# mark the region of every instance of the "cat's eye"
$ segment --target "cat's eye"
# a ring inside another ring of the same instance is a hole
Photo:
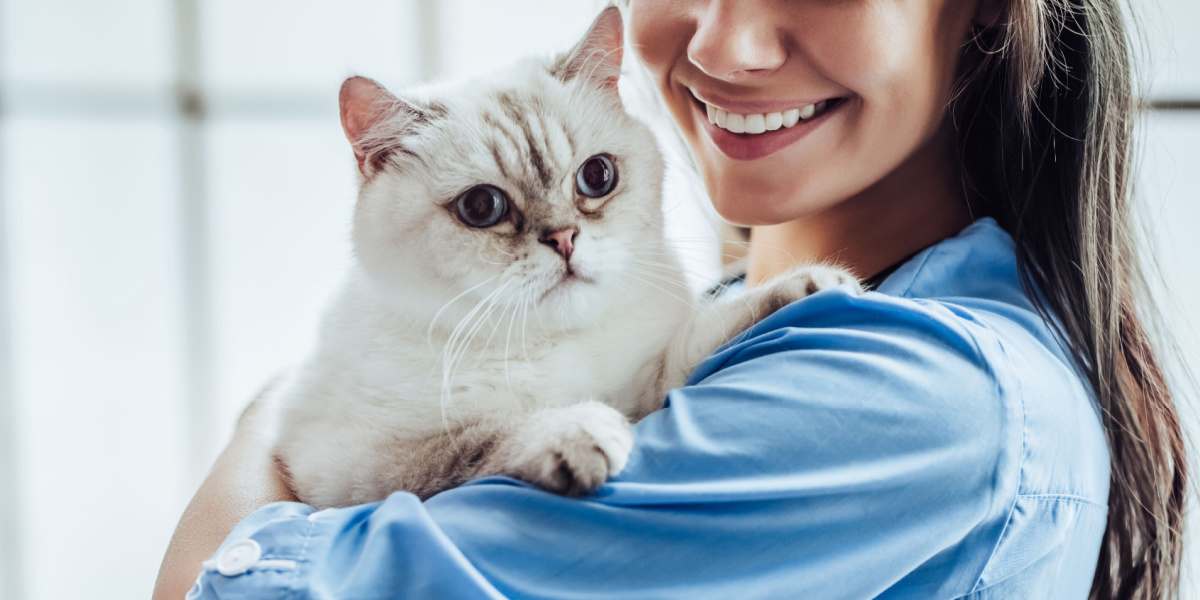
[[[460,221],[469,227],[478,228],[487,228],[496,225],[507,216],[509,209],[509,199],[503,191],[493,186],[484,184],[473,187],[459,196],[455,202],[455,212]]]
[[[578,192],[584,196],[591,198],[598,198],[608,195],[615,188],[617,181],[617,169],[611,157],[605,154],[600,154],[588,158],[579,168],[576,175],[576,187]]]

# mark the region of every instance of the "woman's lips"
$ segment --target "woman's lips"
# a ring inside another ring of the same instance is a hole
[[[712,122],[713,105],[709,105],[693,96],[693,112],[699,123],[722,153],[734,160],[754,160],[768,156],[792,144],[806,136],[822,124],[840,109],[845,103],[845,99],[836,98],[816,103],[819,107],[819,114],[805,114],[806,119],[795,120],[796,109],[792,109],[792,119],[785,120],[783,126],[768,119],[767,130],[763,131],[758,123],[749,128],[745,127],[741,120],[723,127]],[[737,130],[758,131],[758,133],[737,133],[727,130],[730,128]],[[755,116],[754,121],[762,120],[761,117]],[[775,108],[775,103],[768,108]]]

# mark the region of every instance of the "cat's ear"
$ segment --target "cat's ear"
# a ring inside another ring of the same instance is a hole
[[[348,78],[342,85],[339,94],[340,115],[344,132],[353,149],[360,171],[365,177],[377,170],[393,144],[397,142],[393,134],[402,128],[405,114],[415,114],[415,109],[386,90],[382,85],[368,78],[356,76]]]
[[[623,23],[620,11],[616,6],[609,6],[599,14],[581,41],[571,50],[556,61],[551,69],[554,76],[565,82],[582,77],[596,86],[616,93],[623,53]]]

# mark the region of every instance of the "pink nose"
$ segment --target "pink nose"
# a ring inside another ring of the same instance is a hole
[[[563,256],[564,260],[569,261],[573,252],[573,242],[579,232],[578,228],[574,226],[544,233],[539,239],[540,242],[555,249],[556,252]]]

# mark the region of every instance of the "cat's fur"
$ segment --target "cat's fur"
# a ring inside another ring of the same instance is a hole
[[[369,79],[351,78],[341,89],[342,121],[363,175],[352,229],[356,262],[324,318],[316,350],[272,392],[283,410],[276,454],[300,500],[320,507],[375,501],[398,489],[425,497],[485,474],[507,474],[567,495],[590,492],[623,467],[634,442],[629,423],[659,408],[666,389],[680,385],[694,364],[734,334],[783,305],[828,286],[858,287],[848,272],[825,267],[803,269],[724,304],[699,306],[689,300],[679,266],[663,240],[660,196],[663,167],[652,134],[623,110],[616,88],[621,52],[621,15],[609,8],[574,50],[553,62],[529,60],[490,78],[395,98]],[[512,218],[488,229],[471,229],[457,220],[453,202],[463,191],[484,182],[506,191],[514,206]],[[612,156],[618,172],[616,189],[596,201],[576,193],[575,173],[586,158],[603,153]],[[548,232],[571,226],[580,228],[567,260],[544,240]]]

